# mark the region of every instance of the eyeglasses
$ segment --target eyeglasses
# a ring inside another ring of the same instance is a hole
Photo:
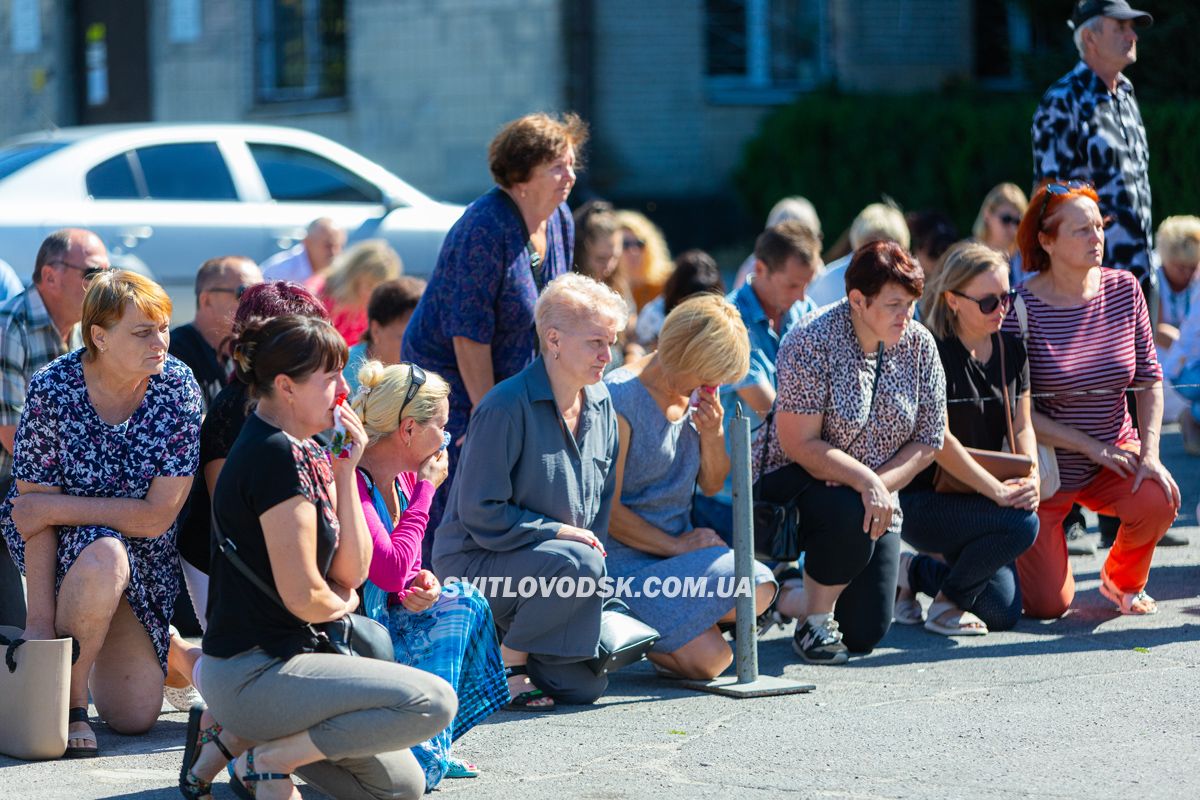
[[[623,249],[642,249],[645,245],[645,241],[638,238],[627,238],[623,239]]]
[[[227,293],[233,293],[236,299],[240,300],[250,285],[248,284],[241,284],[236,287],[211,287],[205,290],[206,292]]]
[[[976,298],[961,292],[955,290],[951,290],[952,294],[974,302],[978,305],[981,312],[985,314],[990,314],[995,311],[998,307],[1003,307],[1006,312],[1011,306],[1015,299],[1017,292],[1013,291],[998,295],[990,295],[980,298]]]
[[[1021,220],[1021,216],[1006,214],[998,215],[999,222],[1006,226],[1017,227]]]
[[[68,262],[60,260],[48,262],[48,264],[62,266],[74,270],[79,271],[82,275],[84,282],[89,282],[98,275],[107,271],[111,268],[109,265],[99,266],[83,266],[72,264]]]
[[[1050,200],[1051,196],[1067,196],[1081,189],[1090,188],[1091,184],[1085,181],[1079,180],[1070,180],[1072,181],[1048,183],[1045,187],[1044,199],[1038,217],[1038,228],[1040,231]]]
[[[399,421],[402,422],[403,418],[403,413],[408,404],[414,399],[420,389],[426,382],[426,374],[422,368],[415,364],[410,362],[404,362],[410,369],[410,381],[403,401],[399,411]]]

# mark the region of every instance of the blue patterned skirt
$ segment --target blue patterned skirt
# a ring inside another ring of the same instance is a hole
[[[491,612],[487,601],[474,587],[459,585],[443,593],[432,607],[424,612],[412,613],[399,604],[388,608],[386,620],[382,620],[391,633],[396,662],[432,673],[446,680],[454,689],[458,697],[458,709],[455,719],[447,729],[433,738],[413,747],[412,751],[425,772],[427,792],[433,790],[445,775],[453,742],[509,701],[509,694]]]

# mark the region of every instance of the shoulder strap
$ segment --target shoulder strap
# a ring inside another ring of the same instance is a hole
[[[996,336],[996,345],[999,349],[1001,386],[1010,451],[1017,454],[1013,416],[1014,411],[1010,401],[1008,390],[1005,353],[1006,347],[1002,334],[998,332]]]
[[[520,209],[516,202],[505,190],[497,188],[498,192],[516,216],[520,224],[525,243],[525,248],[530,260],[531,274],[533,278],[536,290],[540,294],[543,288],[543,280],[544,274],[542,258],[531,241],[531,235]],[[566,245],[564,240],[564,250]]]
[[[234,568],[254,586],[286,612],[291,614],[276,591],[264,581],[241,559],[236,546],[233,542],[224,536],[214,514],[211,520],[211,528],[218,545],[220,551]]]
[[[1022,334],[1022,338],[1027,342],[1029,341],[1029,326],[1027,309],[1022,294],[1017,293],[1014,303],[1014,310],[1017,314],[1019,326]]]

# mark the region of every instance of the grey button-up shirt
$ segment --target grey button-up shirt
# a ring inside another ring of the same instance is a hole
[[[556,405],[544,362],[540,356],[521,372],[497,385],[480,402],[472,416],[442,523],[437,529],[432,556],[439,573],[446,559],[477,551],[509,552],[555,538],[562,524],[589,530],[606,542],[615,484],[614,463],[619,444],[615,411],[604,383],[586,386],[577,433],[572,435]]]

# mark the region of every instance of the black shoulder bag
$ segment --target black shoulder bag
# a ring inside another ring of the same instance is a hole
[[[365,616],[353,613],[348,613],[339,619],[319,624],[306,624],[312,638],[313,652],[368,657],[391,662],[395,662],[394,649],[389,632],[384,626]],[[240,557],[235,544],[223,535],[214,515],[212,522],[212,530],[221,552],[233,567],[254,586],[288,614],[292,614],[276,591],[258,576]]]
[[[797,560],[802,549],[799,527],[800,517],[798,502],[804,490],[800,490],[787,500],[782,502],[759,499],[761,481],[766,466],[767,454],[770,444],[776,410],[773,405],[764,422],[766,428],[762,450],[759,460],[759,481],[755,483],[753,490],[753,527],[755,556],[758,560],[787,562]],[[867,418],[851,446],[862,436],[870,419],[883,366],[883,346],[882,341],[877,348],[876,368],[868,407]]]

